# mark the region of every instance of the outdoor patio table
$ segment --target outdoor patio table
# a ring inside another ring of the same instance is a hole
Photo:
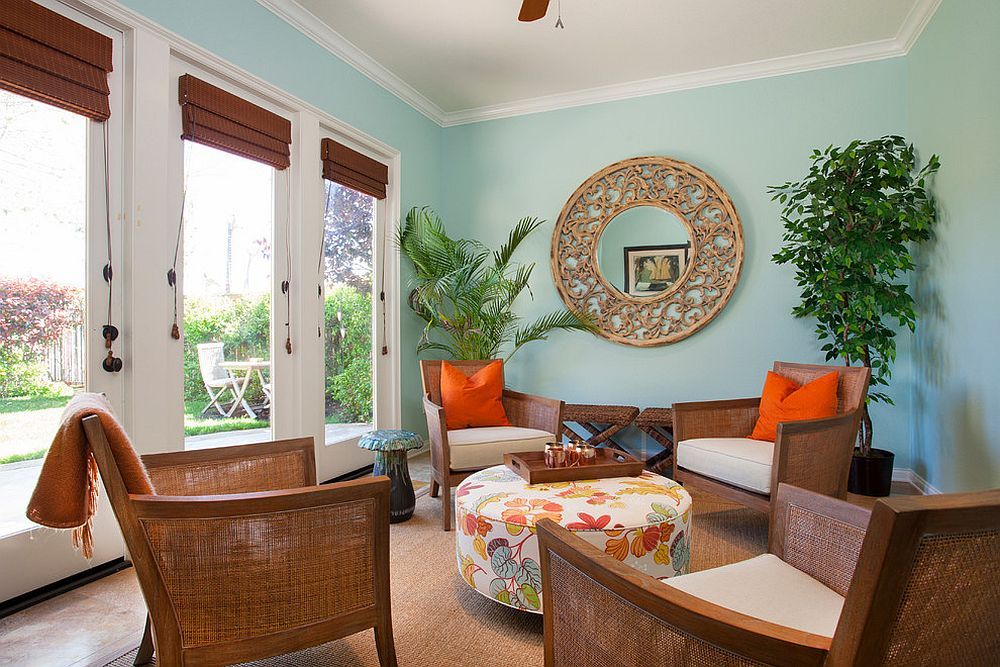
[[[245,399],[245,395],[252,379],[255,374],[261,385],[262,390],[268,398],[268,402],[264,407],[269,407],[269,394],[263,374],[263,370],[270,370],[270,360],[250,359],[248,360],[236,360],[219,362],[219,366],[226,370],[236,382],[236,398],[228,416],[232,416],[237,406],[241,405],[248,416],[253,419],[257,419],[257,414]],[[241,371],[243,373],[242,377],[238,376]]]

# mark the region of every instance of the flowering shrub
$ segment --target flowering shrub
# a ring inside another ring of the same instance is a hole
[[[53,391],[44,366],[44,354],[47,345],[57,341],[65,330],[83,322],[83,289],[38,279],[21,280],[0,276],[0,398],[49,395]]]
[[[83,289],[38,279],[18,280],[0,276],[0,343],[6,347],[40,351],[46,344],[56,341],[64,330],[83,321]]]

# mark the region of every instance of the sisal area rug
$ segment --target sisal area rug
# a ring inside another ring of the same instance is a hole
[[[440,500],[424,495],[418,499],[416,513],[410,521],[391,526],[392,613],[398,661],[404,667],[480,666],[485,667],[542,667],[542,617],[509,609],[469,589],[455,569],[454,534],[441,531]],[[691,568],[696,571],[742,560],[766,552],[767,532],[766,516],[695,490]],[[251,663],[254,667],[347,666],[378,666],[372,631],[368,631],[298,653]],[[134,649],[106,663],[107,667],[131,667]]]

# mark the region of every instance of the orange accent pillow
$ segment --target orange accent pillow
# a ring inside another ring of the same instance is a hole
[[[474,427],[501,426],[511,426],[501,401],[504,385],[502,361],[497,360],[490,363],[470,377],[466,377],[462,371],[445,361],[441,364],[441,382],[442,406],[445,411],[447,430],[453,430]]]
[[[763,388],[758,420],[750,437],[754,439],[775,442],[778,423],[831,417],[837,414],[838,373],[833,371],[801,386],[789,379],[769,371]]]

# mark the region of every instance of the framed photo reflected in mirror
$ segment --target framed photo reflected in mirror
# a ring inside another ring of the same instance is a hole
[[[632,246],[624,248],[625,280],[625,293],[630,296],[644,297],[657,295],[671,288],[685,272],[689,259],[690,243],[679,244]]]

